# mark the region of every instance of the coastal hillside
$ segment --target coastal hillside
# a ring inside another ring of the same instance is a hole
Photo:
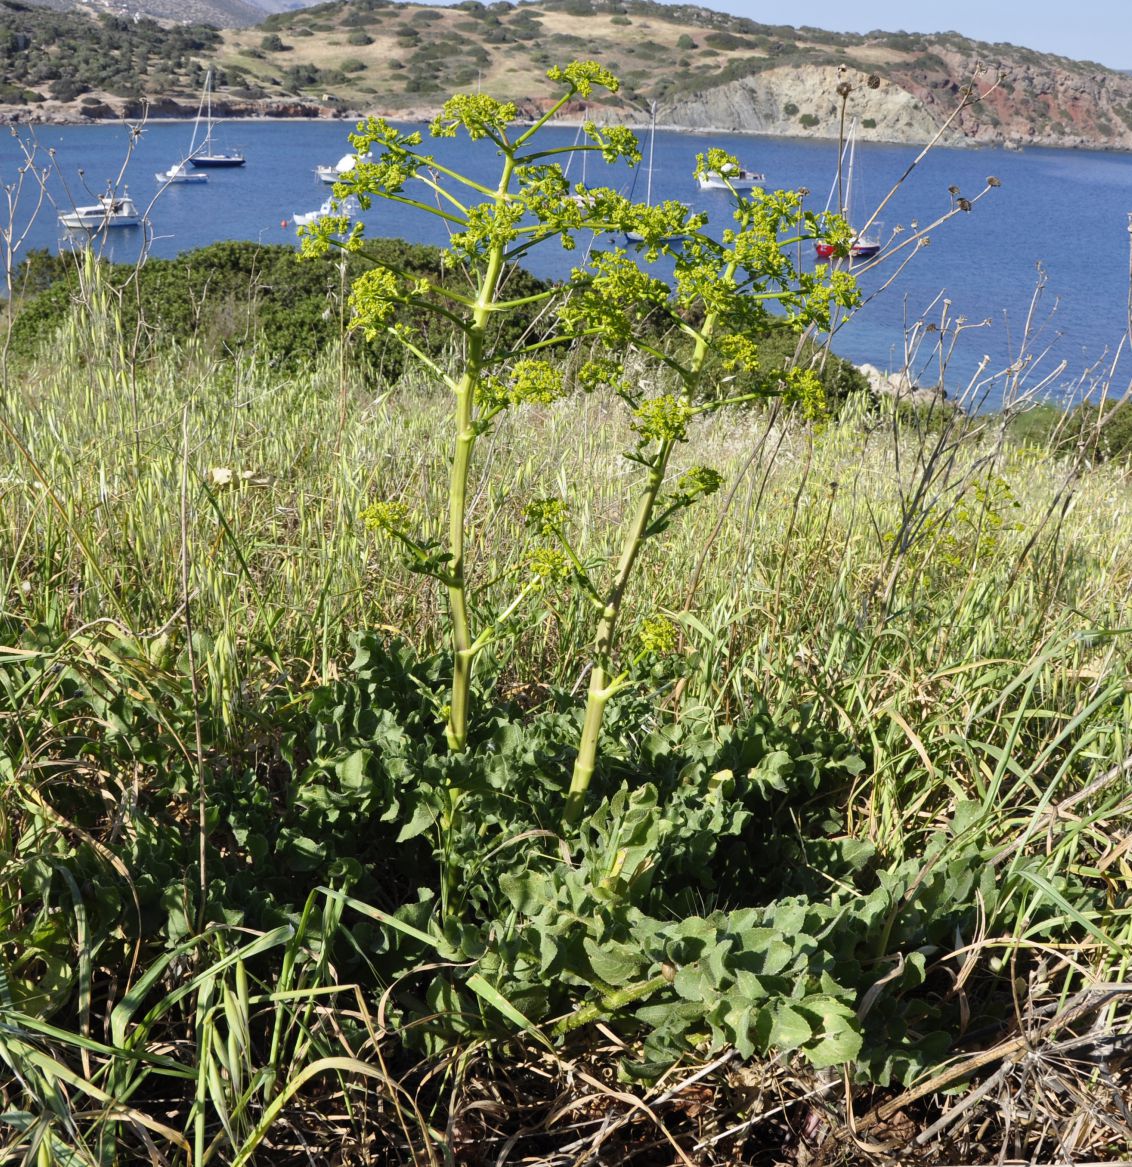
[[[170,23],[204,23],[218,28],[254,25],[269,14],[306,7],[315,0],[14,0],[5,7],[47,8],[59,12],[82,10],[90,14],[133,20],[135,16]]]
[[[979,96],[949,126],[948,142],[1132,150],[1132,77],[1099,65],[1040,53],[1016,45],[979,43],[954,33],[926,35],[907,33],[836,34],[813,28],[763,24],[690,5],[662,5],[643,0],[544,0],[516,5],[465,0],[449,8],[375,0],[330,3],[267,15],[255,25],[222,29],[92,13],[89,6],[67,14],[0,0],[0,115],[9,121],[54,121],[141,115],[172,116],[195,113],[204,66],[216,65],[217,107],[226,116],[352,116],[369,113],[415,118],[429,116],[453,90],[479,88],[516,101],[526,112],[536,112],[550,93],[542,79],[549,65],[575,58],[600,59],[624,80],[620,102],[609,107],[573,111],[575,115],[641,119],[641,110],[655,99],[661,123],[678,127],[817,137],[837,136],[841,105],[837,86],[851,84],[850,110],[859,120],[863,139],[919,142],[946,122],[968,86]]]

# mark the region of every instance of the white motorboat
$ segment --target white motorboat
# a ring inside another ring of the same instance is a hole
[[[328,199],[316,210],[308,212],[294,212],[291,219],[296,227],[313,225],[323,218],[335,215],[355,216],[360,209],[357,199],[351,196],[340,202],[333,199]]]
[[[352,170],[358,161],[358,157],[353,152],[342,156],[334,165],[320,165],[315,168],[316,175],[322,181],[328,184],[332,184],[345,174]],[[371,155],[367,154],[361,160],[366,161],[371,160]]]
[[[99,196],[96,204],[75,207],[71,210],[58,214],[59,222],[64,228],[72,229],[99,230],[112,227],[137,227],[141,221],[141,215],[132,199],[124,191],[121,195],[109,190],[106,194]]]
[[[750,190],[764,185],[766,180],[765,174],[752,171],[740,166],[736,167],[728,166],[722,172],[710,171],[696,177],[701,190],[732,190],[737,191]]]
[[[157,181],[163,184],[180,183],[205,183],[208,179],[207,173],[191,170],[186,161],[180,161],[166,170],[155,174]]]

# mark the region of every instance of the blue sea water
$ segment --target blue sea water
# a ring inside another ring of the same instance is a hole
[[[1073,151],[936,148],[915,168],[880,216],[884,235],[903,227],[902,239],[948,212],[955,202],[949,186],[973,200],[992,175],[1002,184],[937,229],[902,269],[897,259],[860,274],[869,302],[837,333],[834,349],[851,360],[893,370],[903,367],[910,335],[922,338],[913,365],[922,384],[943,382],[951,396],[960,397],[986,357],[980,392],[988,406],[998,405],[1007,382],[1001,372],[1028,354],[1020,384],[1054,398],[1087,388],[1105,374],[1128,330],[1132,158],[1117,154]],[[293,214],[316,208],[331,191],[313,174],[316,164],[332,162],[349,149],[347,122],[240,122],[225,123],[217,132],[222,145],[244,150],[246,168],[210,171],[207,184],[161,187],[154,174],[180,159],[188,149],[192,126],[183,122],[149,123],[136,138],[125,125],[21,127],[0,139],[0,177],[11,209],[0,206],[0,233],[9,233],[16,261],[31,247],[60,248],[69,242],[57,224],[57,211],[90,201],[111,182],[126,187],[146,214],[147,228],[114,231],[97,244],[112,258],[132,261],[143,247],[159,258],[228,238],[296,244]],[[827,141],[657,131],[652,198],[677,198],[708,212],[719,231],[729,222],[726,194],[699,191],[691,178],[696,154],[713,144],[732,151],[749,167],[766,173],[768,186],[809,189],[808,205],[822,209],[837,167],[837,145]],[[898,181],[920,151],[911,146],[858,144],[856,182],[861,205],[870,212]],[[367,233],[443,244],[446,229],[440,221],[402,207],[378,204],[364,215]],[[427,148],[439,159],[493,185],[498,161],[490,147],[460,139],[431,142]],[[553,245],[531,255],[528,265],[537,275],[562,276],[579,257]],[[589,160],[588,184],[629,188],[634,176],[624,165],[609,168]],[[36,209],[37,184],[19,170],[30,161],[46,172],[50,202]],[[549,131],[555,145],[571,145],[577,131],[565,126]],[[644,197],[645,176],[638,173],[635,195]],[[941,375],[940,351],[949,352]]]

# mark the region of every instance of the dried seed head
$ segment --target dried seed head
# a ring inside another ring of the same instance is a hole
[[[960,189],[957,185],[953,184],[948,187],[948,191],[953,197],[960,195]]]
[[[839,96],[846,99],[852,91],[852,85],[846,81],[842,81],[837,86],[836,91]]]
[[[968,199],[961,197],[957,199],[957,205],[960,210],[966,212],[970,212],[972,204]]]
[[[880,76],[872,72],[867,79],[867,85],[869,89],[877,90],[880,86],[881,82]]]
[[[1001,181],[994,175],[986,177],[986,185],[989,187],[996,188],[1001,186]]]

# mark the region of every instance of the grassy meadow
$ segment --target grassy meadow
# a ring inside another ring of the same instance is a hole
[[[315,888],[350,888],[347,829],[336,852],[290,863],[280,835],[230,826],[219,808],[258,798],[267,816],[297,817],[287,785],[299,746],[363,635],[408,646],[416,660],[444,651],[443,598],[435,582],[414,577],[357,519],[376,488],[402,496],[423,519],[441,512],[448,396],[412,372],[390,387],[356,379],[332,356],[295,375],[188,350],[135,370],[115,364],[101,323],[78,314],[54,345],[55,356],[10,377],[5,396],[3,718],[3,949],[6,1162],[134,1162],[152,1142],[169,1161],[248,1162],[260,1140],[278,1148],[262,1161],[290,1161],[303,1137],[340,1142],[341,1162],[462,1161],[457,1123],[478,1122],[499,1147],[515,1123],[548,1122],[579,1051],[505,1037],[515,1018],[490,1008],[442,1051],[403,1040],[412,1009],[389,1010],[390,983],[357,950],[373,944],[374,911],[394,910],[400,876],[390,875],[374,901],[347,910]],[[627,625],[664,610],[680,625],[680,644],[635,687],[650,709],[632,731],[643,734],[680,722],[739,725],[755,706],[787,725],[802,711],[854,744],[867,763],[827,793],[812,863],[833,838],[867,842],[884,868],[918,872],[902,894],[910,904],[949,854],[973,848],[1006,890],[991,910],[950,908],[950,933],[927,948],[918,1010],[986,1015],[974,1039],[991,1047],[1013,1030],[1036,1041],[1034,1066],[999,1059],[1011,1071],[935,1142],[995,1146],[1016,1098],[1039,1083],[1052,1102],[1012,1116],[1017,1146],[1080,1147],[1115,1159],[1107,1078],[1090,1062],[1052,1054],[1080,1033],[1124,1033],[1124,997],[1103,1001],[1075,1029],[1054,1024],[1090,987],[1124,984],[1130,933],[1126,847],[1130,705],[1127,601],[1132,587],[1132,493],[1121,465],[1081,468],[1041,447],[1014,444],[999,417],[919,425],[876,406],[812,427],[768,406],[706,420],[694,440],[728,485],[650,550],[628,600]],[[510,419],[491,436],[476,478],[470,529],[492,549],[477,566],[477,606],[501,606],[522,545],[521,504],[572,481],[584,554],[608,558],[607,522],[630,504],[622,460],[627,428],[599,397]],[[565,594],[491,650],[486,700],[525,719],[578,693],[590,613]],[[671,1088],[695,1069],[695,1043],[666,1079],[636,1087],[678,1139],[758,1156],[795,1139],[815,1083],[773,1061],[757,1071],[760,1092],[784,1074],[787,1121],[759,1116],[721,1067],[708,1077],[713,1127],[673,1106]],[[211,892],[202,932],[195,860],[203,838],[217,871],[274,889],[266,919],[242,896]],[[522,1106],[460,1110],[497,1092],[500,1058],[534,1079]],[[623,1116],[610,1140],[628,1137],[621,1087],[574,1084],[600,1114]],[[614,1062],[635,1039],[632,1024],[595,1034],[583,1062]],[[901,1089],[900,1076],[872,1070],[851,1088],[864,1112]],[[924,1064],[923,1075],[973,1051],[959,1028]],[[884,952],[872,978],[879,983],[904,955]]]
[[[823,281],[786,269],[783,225],[850,243],[847,224],[814,222],[772,192],[737,201],[739,229],[713,251],[684,207],[640,208],[609,191],[575,201],[560,174],[517,168],[527,220],[505,193],[468,212],[452,246],[473,290],[425,274],[400,252],[345,300],[348,268],[331,262],[289,321],[274,249],[255,251],[269,277],[242,295],[224,282],[253,245],[221,245],[215,270],[187,292],[171,267],[116,283],[89,256],[27,303],[12,305],[0,375],[0,1163],[94,1167],[140,1164],[773,1164],[1125,1162],[1129,1156],[1132,740],[1132,483],[1089,412],[1063,425],[1019,401],[999,415],[875,398],[834,364],[827,410],[802,408],[826,391],[800,346],[792,367],[765,366],[778,323],[748,306],[763,291],[821,320]],[[676,303],[628,263],[598,258],[570,294],[504,279],[508,253],[596,220],[675,253]],[[382,336],[397,297],[451,327],[397,333],[417,359],[394,363],[346,325],[351,311]],[[420,163],[394,129],[380,127],[395,163],[346,178],[396,197]],[[522,141],[507,139],[505,110],[476,95],[458,115],[500,144],[505,191]],[[506,297],[531,314],[492,334],[485,321]],[[571,94],[601,71],[571,65]],[[616,362],[593,338],[622,340]]]

